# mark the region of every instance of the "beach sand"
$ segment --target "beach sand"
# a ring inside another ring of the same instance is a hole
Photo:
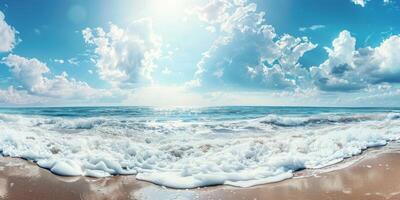
[[[150,183],[136,181],[135,176],[119,176],[99,179],[83,177],[63,177],[55,175],[48,171],[39,167],[33,163],[21,159],[13,158],[0,158],[0,199],[21,200],[48,200],[93,199],[135,199],[130,196],[134,194],[134,192]]]
[[[136,180],[134,176],[121,176],[99,179],[80,177],[62,177],[52,174],[47,170],[39,168],[34,164],[21,159],[11,158],[0,158],[0,199],[21,200],[27,199],[32,200],[43,200],[90,199],[206,199],[270,199],[274,200],[287,199],[319,200],[324,199],[360,199],[364,200],[395,199],[400,199],[400,152],[394,150],[381,153],[376,153],[366,156],[347,167],[328,172],[320,173],[313,171],[300,171],[295,178],[276,183],[269,184],[248,188],[239,188],[224,186],[220,186],[189,190],[176,190],[163,188],[149,183]]]

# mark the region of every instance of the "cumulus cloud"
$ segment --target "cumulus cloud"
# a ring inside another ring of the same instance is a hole
[[[0,52],[8,52],[12,50],[15,47],[16,43],[16,37],[17,31],[12,27],[6,23],[4,13],[0,11]]]
[[[356,39],[351,36],[350,32],[345,30],[341,32],[337,38],[332,43],[333,49],[326,48],[329,56],[327,60],[318,67],[312,67],[311,72],[314,79],[315,83],[320,89],[328,91],[345,91],[358,90],[366,87],[372,84],[389,83],[400,83],[400,57],[397,55],[400,50],[400,36],[398,35],[392,36],[382,42],[379,46],[374,48],[370,47],[356,49]]]
[[[34,58],[32,59],[27,59],[14,54],[10,54],[2,59],[2,62],[9,67],[9,69],[12,73],[15,78],[22,86],[28,90],[33,93],[38,92],[42,90],[47,87],[45,79],[46,78],[42,75],[49,72],[49,68],[45,64]]]
[[[214,24],[221,23],[226,20],[225,19],[229,17],[229,16],[226,12],[228,8],[229,8],[233,5],[227,1],[215,0],[211,0],[205,5],[201,7],[196,8],[195,11],[198,16],[200,20],[204,21],[210,24]]]
[[[257,4],[244,1],[235,1],[211,0],[207,5],[197,10],[199,18],[209,24],[217,27],[220,32],[220,36],[216,39],[211,47],[204,53],[202,58],[197,65],[197,70],[194,79],[187,83],[187,85],[196,86],[220,83],[243,87],[260,87],[274,89],[278,89],[294,87],[307,72],[299,63],[299,59],[307,52],[317,47],[305,38],[299,38],[286,34],[278,36],[273,26],[266,24],[264,18],[265,12],[257,12]]]
[[[134,22],[125,28],[121,28],[114,24],[110,24],[110,29],[107,31],[102,28],[94,28],[96,29],[87,28],[82,31],[83,36],[86,43],[95,47],[94,52],[96,57],[95,61],[100,78],[110,83],[114,86],[121,87],[128,87],[137,83],[142,79],[149,81],[152,81],[152,74],[156,66],[156,60],[160,58],[161,50],[161,39],[153,31],[152,24],[149,19],[143,19]]]
[[[400,35],[395,35],[385,40],[379,47],[375,48],[373,52],[374,52],[373,57],[374,62],[370,64],[375,65],[375,70],[373,75],[377,78],[375,81],[378,82],[400,83],[400,58],[399,54],[400,50]]]
[[[101,97],[101,95],[106,95],[106,93],[102,93],[99,95],[98,91],[89,86],[86,82],[78,81],[72,78],[69,78],[67,73],[65,72],[59,75],[55,75],[51,77],[47,77],[46,75],[50,75],[50,71],[46,64],[34,58],[27,58],[12,54],[2,59],[2,63],[8,67],[15,81],[18,82],[19,86],[29,94],[37,96],[58,98],[63,99],[73,99],[97,97]],[[14,92],[14,90],[9,90],[8,93]]]

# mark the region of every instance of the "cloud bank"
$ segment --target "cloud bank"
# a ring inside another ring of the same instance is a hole
[[[18,84],[16,90],[12,85],[6,90],[0,90],[0,102],[11,104],[33,104],[48,103],[55,100],[65,102],[66,100],[83,102],[88,101],[99,101],[103,98],[108,98],[112,96],[111,92],[106,90],[91,88],[86,82],[78,81],[73,78],[69,78],[68,74],[64,72],[58,75],[52,75],[46,64],[35,58],[27,58],[12,54],[10,54],[3,58],[1,62],[7,66],[12,75],[13,80]]]

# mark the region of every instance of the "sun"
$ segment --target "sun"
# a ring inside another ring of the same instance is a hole
[[[149,10],[151,17],[157,18],[161,18],[176,17],[183,16],[187,7],[187,5],[189,1],[187,0],[150,0],[149,3]]]

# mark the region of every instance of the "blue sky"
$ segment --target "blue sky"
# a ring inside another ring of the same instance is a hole
[[[104,0],[70,1],[43,0],[39,1],[22,1],[0,0],[0,105],[7,106],[117,105],[196,106],[233,105],[296,105],[319,106],[400,106],[400,60],[398,55],[400,51],[400,2],[393,0],[299,0],[263,1],[239,0],[156,0],[142,1],[130,0],[108,1]]]

